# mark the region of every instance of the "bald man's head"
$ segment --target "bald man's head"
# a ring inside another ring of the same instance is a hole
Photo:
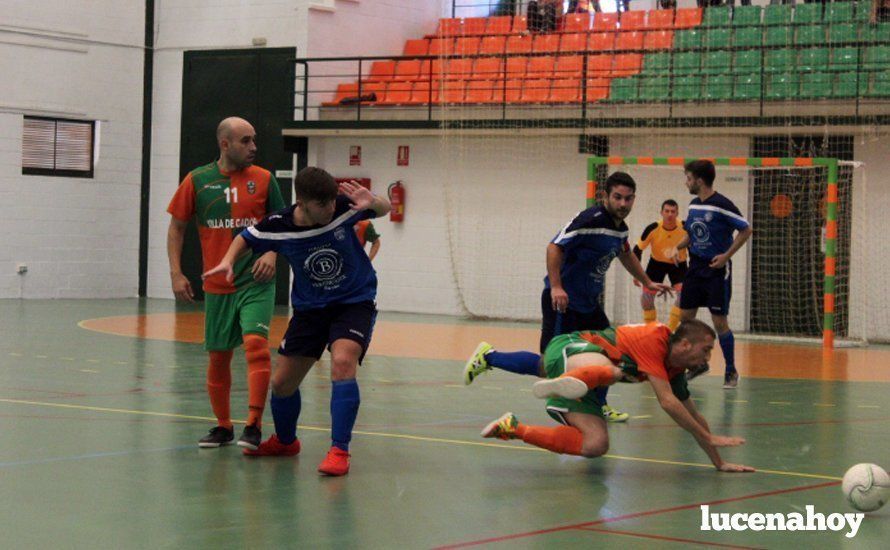
[[[238,117],[228,117],[219,123],[216,135],[220,151],[220,162],[223,169],[228,171],[246,168],[253,163],[256,151],[256,133],[252,125],[247,121]]]

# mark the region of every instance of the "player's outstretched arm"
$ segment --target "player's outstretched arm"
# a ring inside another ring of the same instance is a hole
[[[674,395],[669,382],[665,380],[650,376],[649,381],[653,388],[660,405],[676,423],[693,435],[698,443],[718,470],[730,472],[754,471],[754,469],[746,466],[736,465],[724,462],[716,448],[723,446],[734,446],[743,444],[745,439],[712,435],[705,425],[698,422],[694,416],[690,413],[689,408]]]
[[[649,278],[636,255],[632,251],[626,250],[618,255],[619,260],[625,268],[635,279],[641,283],[643,287],[655,292],[660,296],[666,294],[673,295],[673,289],[668,285],[654,282]]]
[[[234,279],[233,266],[235,261],[242,255],[247,252],[248,246],[244,238],[238,235],[233,240],[229,248],[223,258],[218,265],[203,274],[201,279],[206,279],[211,276],[222,273],[224,273],[227,281],[232,282]]]
[[[369,209],[374,211],[377,217],[382,216],[390,212],[391,206],[389,200],[385,197],[375,195],[366,188],[353,181],[340,183],[339,189],[353,202],[351,209],[359,211]]]

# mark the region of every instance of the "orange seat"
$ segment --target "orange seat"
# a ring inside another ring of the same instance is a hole
[[[481,54],[500,54],[504,53],[506,45],[506,36],[486,36],[480,41],[478,53]]]
[[[417,104],[426,104],[434,100],[431,93],[430,82],[426,81],[418,81],[413,84],[410,100],[410,103]]]
[[[645,34],[643,49],[648,50],[670,49],[672,47],[673,31],[663,30],[651,31]]]
[[[610,79],[606,78],[589,78],[586,83],[587,89],[586,88],[587,102],[595,102],[607,98],[609,93]]]
[[[507,37],[506,48],[507,53],[529,53],[532,51],[533,37],[530,35],[515,35]]]
[[[462,80],[454,80],[444,82],[442,88],[434,90],[434,101],[441,103],[451,103],[449,104],[463,103],[465,99],[465,94],[466,82]]]
[[[529,58],[527,66],[526,74],[528,78],[551,78],[553,74],[555,58],[551,56],[546,56],[542,57],[533,57]]]
[[[612,74],[613,66],[614,56],[610,54],[604,55],[592,55],[588,56],[587,69],[587,76],[594,78],[605,78]]]
[[[472,72],[473,58],[455,58],[447,60],[445,72],[445,79],[450,80],[454,80],[456,79],[463,80],[468,78]]]
[[[383,81],[390,80],[394,77],[396,62],[394,61],[374,61],[371,66],[370,74],[368,80]]]
[[[421,66],[421,60],[401,60],[396,63],[394,79],[397,80],[413,80],[419,77]]]
[[[563,35],[560,45],[560,52],[581,52],[587,50],[587,45],[588,35],[585,33],[577,33],[575,34],[567,34]]]
[[[557,78],[580,78],[583,70],[583,56],[579,55],[570,55],[568,56],[561,56],[557,58],[554,73]]]
[[[506,67],[507,78],[521,78],[525,76],[528,59],[527,57],[508,57]]]
[[[429,40],[425,39],[419,39],[415,40],[407,40],[403,51],[403,55],[408,56],[413,56],[415,55],[420,56],[427,55],[429,50]]]
[[[560,35],[556,34],[539,34],[534,35],[533,46],[533,51],[537,53],[548,52],[555,52],[559,51]]]
[[[476,55],[479,50],[481,38],[479,37],[462,37],[456,39],[454,47],[454,53],[460,55]]]
[[[548,101],[554,103],[576,103],[580,101],[581,97],[580,80],[573,78],[566,78],[553,80]]]
[[[645,27],[646,11],[636,10],[634,11],[627,11],[620,14],[620,27],[622,31],[637,30],[641,30]]]
[[[682,8],[677,10],[674,25],[674,27],[678,29],[683,28],[689,28],[699,26],[702,22],[702,8]]]
[[[324,106],[334,106],[339,105],[341,100],[348,97],[356,97],[358,94],[358,83],[345,83],[343,84],[338,84],[334,100],[330,102],[325,102],[321,104]]]
[[[378,103],[385,105],[407,104],[411,102],[411,92],[414,85],[410,82],[391,82],[387,87],[382,99]]]
[[[551,79],[537,79],[533,80],[525,80],[523,84],[521,93],[519,98],[519,102],[524,103],[542,103],[547,101],[550,95],[551,83]]]
[[[617,13],[613,13],[597,12],[594,17],[593,28],[593,32],[614,31],[618,28],[619,14]]]
[[[360,90],[357,90],[359,96],[367,96],[374,93],[377,99],[374,101],[378,101],[382,99],[386,89],[387,82],[363,81],[362,80]],[[375,102],[367,101],[361,102],[366,105]]]
[[[645,27],[646,29],[655,30],[667,30],[673,28],[674,16],[674,10],[666,9],[661,10],[655,10],[649,11]]]
[[[461,35],[462,31],[462,18],[443,18],[439,20],[436,35],[444,37]]]
[[[512,26],[512,17],[508,16],[495,16],[487,18],[488,22],[485,32],[488,35],[503,35],[510,34]]]
[[[528,31],[527,24],[527,16],[515,16],[513,19],[512,29],[512,33],[522,33]]]
[[[428,55],[451,55],[454,50],[454,38],[431,38],[429,44]]]
[[[597,51],[602,51],[604,50],[609,51],[614,49],[615,39],[615,33],[610,33],[602,32],[600,33],[594,33],[590,35],[588,46],[590,50]]]
[[[644,33],[637,31],[631,31],[629,32],[620,32],[616,39],[615,50],[639,50],[643,48]]]
[[[565,15],[563,31],[568,32],[587,32],[590,27],[590,15],[587,13],[574,13]]]
[[[486,32],[487,18],[481,17],[463,18],[462,34],[467,36],[476,35],[484,35]]]
[[[522,92],[522,87],[523,81],[518,79],[509,79],[505,82],[502,98],[501,100],[510,103],[518,103]],[[494,97],[498,97],[498,94],[496,90]]]
[[[503,58],[489,57],[487,58],[477,58],[474,63],[473,68],[472,78],[476,79],[489,80],[502,76],[503,68]]]
[[[432,59],[431,66],[430,70],[432,74],[431,78],[433,81],[444,80],[446,73],[446,64],[447,60],[443,59]]]
[[[491,103],[493,99],[495,88],[498,82],[495,80],[472,80],[467,85],[465,97],[467,103]]]
[[[642,64],[642,54],[632,53],[630,54],[620,54],[615,56],[613,71],[613,76],[629,76],[640,72]]]

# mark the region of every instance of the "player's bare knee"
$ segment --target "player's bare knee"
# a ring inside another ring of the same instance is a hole
[[[608,452],[609,448],[609,443],[608,439],[602,439],[599,438],[595,439],[585,439],[582,445],[581,453],[584,458],[594,458],[602,456]]]
[[[332,358],[331,365],[331,379],[335,381],[352,379],[356,377],[357,367],[357,362],[353,357],[338,357]]]

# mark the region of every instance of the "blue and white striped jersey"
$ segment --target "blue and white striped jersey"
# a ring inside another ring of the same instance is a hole
[[[732,201],[720,193],[715,193],[704,202],[697,197],[692,200],[689,207],[685,227],[689,235],[689,251],[692,257],[691,262],[691,267],[695,267],[696,262],[701,263],[702,259],[706,264],[717,255],[725,253],[730,247],[734,238],[734,231],[747,229],[750,225]]]

